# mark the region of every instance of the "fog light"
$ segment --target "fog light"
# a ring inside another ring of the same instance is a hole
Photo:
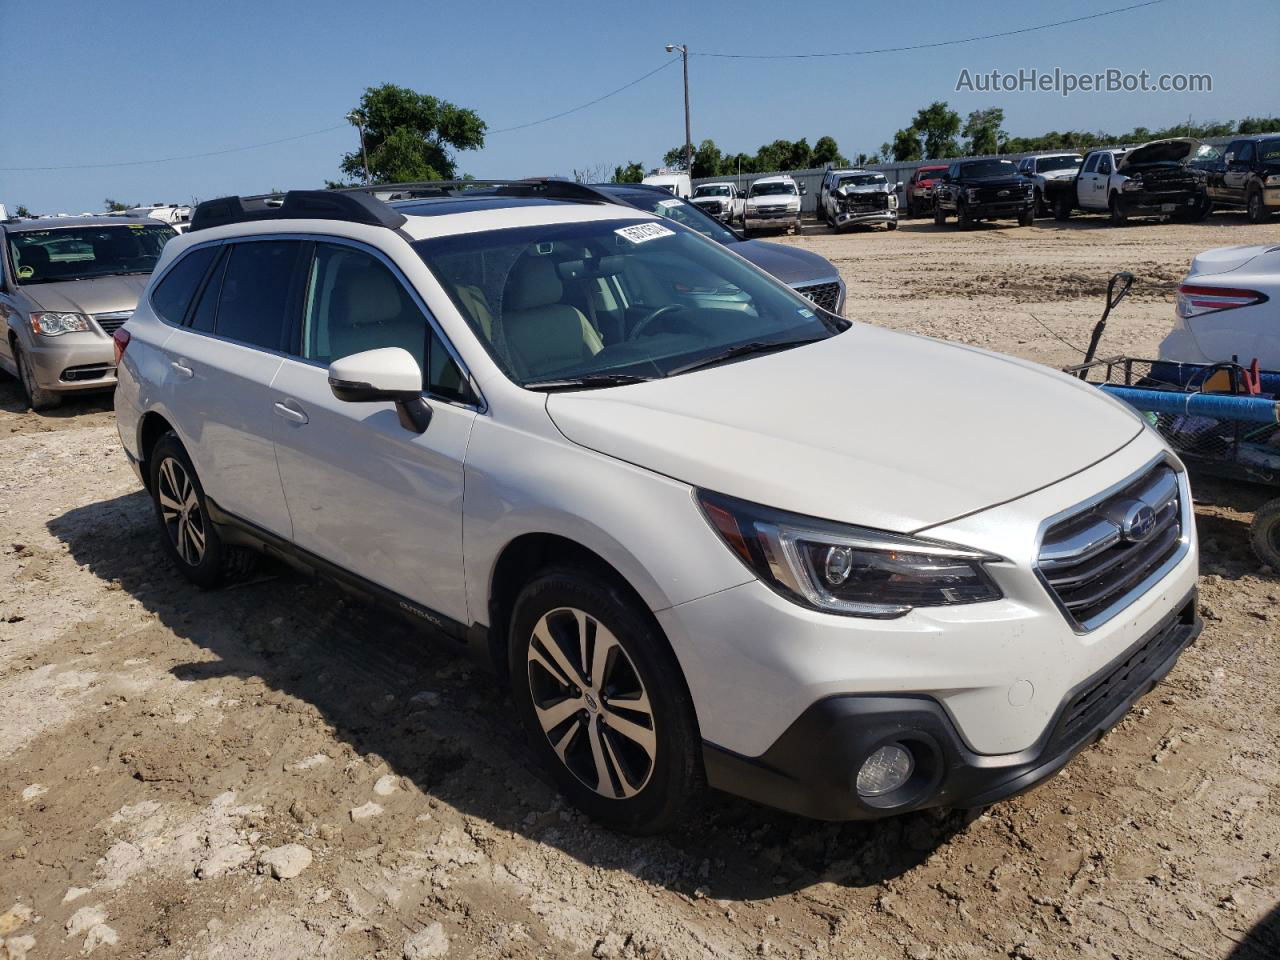
[[[898,744],[890,744],[881,747],[868,757],[859,770],[856,782],[857,794],[866,797],[879,797],[897,790],[908,781],[915,767],[914,760],[909,750]]]

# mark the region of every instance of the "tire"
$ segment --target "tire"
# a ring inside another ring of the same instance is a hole
[[[898,228],[898,220],[892,220],[887,223],[887,229],[892,231]]]
[[[210,588],[247,573],[256,559],[250,551],[225,545],[216,528],[210,521],[206,497],[190,458],[175,434],[170,431],[157,442],[148,456],[151,493],[156,516],[167,553],[182,575],[198,586]]]
[[[957,225],[963,230],[968,230],[973,229],[974,221],[968,211],[967,206],[964,202],[959,202],[956,209]]]
[[[1246,211],[1249,222],[1257,225],[1267,221],[1268,215],[1261,190],[1255,187],[1249,193],[1246,204]]]
[[[1030,226],[1034,224],[1037,206],[1033,205],[1025,208],[1018,218],[1018,226]]]
[[[1072,212],[1072,205],[1071,200],[1067,197],[1060,197],[1055,205],[1054,216],[1056,221],[1063,222],[1069,220]]]
[[[1254,551],[1261,561],[1271,567],[1273,571],[1280,572],[1280,497],[1266,503],[1257,510],[1250,528],[1250,540]]]
[[[706,787],[697,722],[685,681],[667,641],[649,613],[610,580],[588,569],[560,566],[542,572],[519,593],[511,615],[508,647],[513,700],[534,752],[570,802],[607,827],[634,834],[662,833],[687,817],[702,800]],[[587,675],[606,641],[605,678]],[[618,706],[627,701],[641,708]]]
[[[945,225],[946,217],[942,209],[935,203],[933,214],[934,222],[935,226],[941,226]]]
[[[1120,206],[1118,194],[1113,193],[1110,198],[1109,202],[1110,222],[1112,226],[1122,226],[1126,224],[1128,219],[1127,215]]]
[[[41,412],[55,408],[62,403],[62,394],[41,388],[36,385],[34,370],[24,350],[15,342],[12,348],[20,386],[25,401],[32,411]]]
[[[1047,209],[1044,202],[1043,195],[1040,189],[1036,188],[1033,193],[1032,219],[1033,217],[1046,215]]]

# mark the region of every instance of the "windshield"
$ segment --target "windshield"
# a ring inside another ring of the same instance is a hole
[[[883,174],[877,173],[843,177],[839,181],[838,187],[857,186],[865,186],[879,184],[883,184],[887,182]]]
[[[166,242],[177,234],[166,224],[129,224],[16,231],[8,234],[10,253],[17,281],[21,284],[32,284],[71,281],[120,274],[149,274],[154,267]]]
[[[694,197],[725,197],[730,196],[730,189],[728,185],[708,185],[697,187],[694,192]]]
[[[750,189],[750,196],[781,195],[795,195],[797,191],[794,183],[784,182],[771,182],[769,183],[753,183]]]
[[[496,230],[420,241],[412,244],[495,361],[512,380],[522,385],[577,378],[662,377],[743,344],[778,345],[824,338],[847,326],[845,322],[815,309],[812,303],[751,267],[719,245],[679,226],[648,220],[609,220]]]
[[[1016,165],[1010,161],[998,160],[985,160],[962,164],[959,172],[962,177],[979,179],[1003,176],[1014,176],[1017,172]]]
[[[1068,156],[1048,157],[1038,158],[1035,162],[1035,168],[1037,172],[1048,172],[1062,170],[1078,169],[1083,162],[1083,158],[1079,156]]]
[[[711,216],[694,205],[681,199],[662,195],[650,190],[611,191],[610,192],[632,206],[673,220],[702,234],[720,243],[729,244],[739,242],[741,238]]]

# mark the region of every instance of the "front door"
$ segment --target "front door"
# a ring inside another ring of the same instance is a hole
[[[463,465],[475,413],[474,397],[416,295],[389,262],[366,248],[337,242],[318,242],[306,272],[300,355],[284,359],[270,389],[277,457],[292,520],[294,541],[299,547],[412,602],[431,619],[436,613],[467,624],[462,555]],[[327,382],[327,363],[347,355],[392,345],[408,350],[426,372],[424,387],[433,415],[428,429],[420,435],[402,427],[393,403],[353,403],[336,400]]]

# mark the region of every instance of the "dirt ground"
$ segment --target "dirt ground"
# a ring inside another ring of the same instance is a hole
[[[163,562],[149,504],[120,452],[108,399],[72,401],[51,417],[24,412],[12,382],[0,386],[0,931],[8,957],[307,958],[740,958],[1224,958],[1262,960],[1280,955],[1280,716],[1280,578],[1252,560],[1244,535],[1258,496],[1224,487],[1198,487],[1206,631],[1165,682],[1106,738],[1037,790],[974,815],[919,815],[866,825],[809,822],[719,795],[679,834],[644,841],[611,834],[567,810],[529,763],[503,695],[449,649],[323,587],[268,568],[258,580],[214,593],[192,589]],[[1250,226],[1239,216],[1213,216],[1206,224],[1106,226],[1099,219],[960,232],[915,220],[897,230],[833,236],[816,229],[791,240],[833,259],[849,284],[848,315],[1062,365],[1076,354],[1032,318],[1073,344],[1085,344],[1109,274],[1127,268],[1139,277],[1132,297],[1115,313],[1103,352],[1151,353],[1170,323],[1173,288],[1194,253],[1216,245],[1276,241],[1276,226]]]

